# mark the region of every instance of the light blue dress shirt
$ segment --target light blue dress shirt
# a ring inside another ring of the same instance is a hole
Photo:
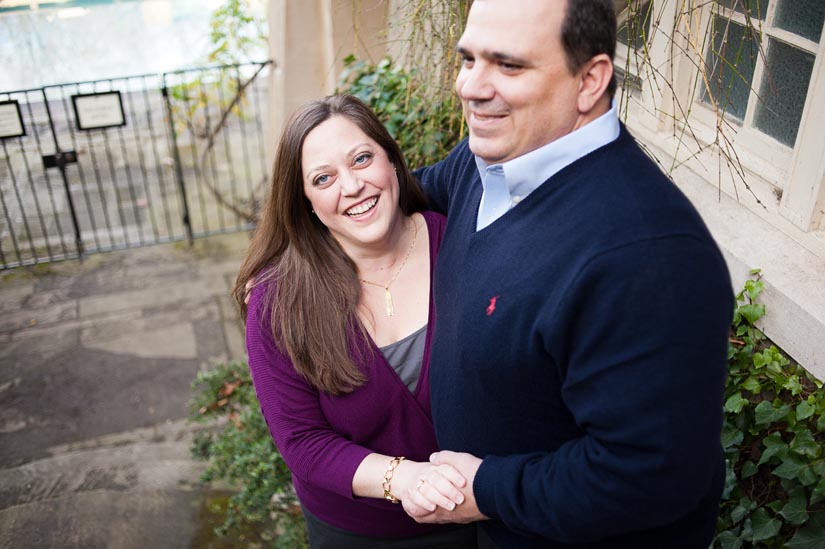
[[[475,157],[484,190],[477,220],[477,232],[500,217],[560,170],[593,151],[615,140],[619,136],[620,130],[615,99],[609,111],[590,123],[542,147],[506,162],[499,164],[487,165],[479,156]],[[496,174],[503,173],[509,196],[500,185],[495,184]],[[492,189],[488,192],[488,176],[494,174],[490,181]]]

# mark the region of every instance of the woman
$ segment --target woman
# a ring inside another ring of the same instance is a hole
[[[431,272],[446,220],[440,215],[422,211],[426,201],[407,167],[398,146],[368,107],[352,96],[334,96],[307,104],[292,117],[282,136],[276,156],[272,189],[236,283],[235,294],[245,315],[250,369],[260,404],[274,440],[292,472],[295,488],[306,515],[311,547],[476,547],[473,527],[422,525],[409,518],[397,502],[412,495],[426,497],[430,511],[437,505],[450,509],[461,503],[464,478],[453,468],[428,464],[428,455],[437,449],[429,408],[428,355],[434,318],[430,294]],[[248,284],[253,286],[247,309],[244,302]]]

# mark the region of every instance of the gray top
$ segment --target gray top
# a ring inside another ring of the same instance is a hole
[[[380,348],[380,350],[386,359],[393,368],[410,391],[414,392],[420,373],[423,360],[426,338],[426,324],[418,330],[400,340]]]

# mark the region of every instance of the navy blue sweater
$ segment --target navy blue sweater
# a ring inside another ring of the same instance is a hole
[[[620,138],[563,169],[498,220],[478,233],[475,228],[482,187],[468,144],[463,142],[443,161],[418,173],[434,208],[448,214],[448,223],[437,264],[434,286],[437,323],[431,361],[432,408],[439,448],[467,452],[485,458],[472,485],[480,510],[492,519],[484,527],[500,547],[595,547],[614,548],[707,547],[713,536],[724,474],[720,440],[728,329],[733,307],[733,293],[724,259],[695,209],[622,128]]]

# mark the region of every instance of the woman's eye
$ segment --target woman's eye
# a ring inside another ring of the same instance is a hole
[[[315,186],[316,185],[322,185],[328,182],[330,178],[330,176],[326,174],[322,174],[318,176],[314,179]]]
[[[362,153],[355,158],[354,163],[357,165],[363,164],[367,162],[371,157],[371,153]]]

